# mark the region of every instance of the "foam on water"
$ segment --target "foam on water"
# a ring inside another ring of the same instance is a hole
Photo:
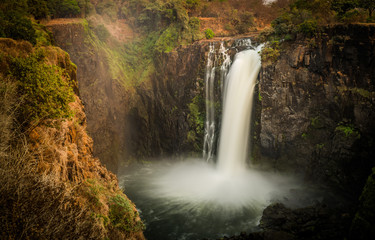
[[[236,210],[240,210],[245,207],[251,207],[255,210],[261,210],[274,199],[278,198],[288,189],[295,185],[292,179],[290,178],[272,173],[263,172],[252,169],[243,169],[239,171],[234,175],[230,175],[224,174],[216,169],[216,166],[205,162],[200,159],[196,160],[190,159],[190,160],[162,167],[159,170],[155,175],[151,175],[149,181],[149,188],[146,192],[148,196],[155,198],[164,198],[176,202],[180,202],[185,204],[200,205],[208,204],[217,206],[230,211]]]

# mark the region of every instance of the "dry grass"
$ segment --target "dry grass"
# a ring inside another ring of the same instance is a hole
[[[45,174],[41,175],[35,174],[37,159],[33,158],[33,154],[29,149],[26,141],[26,137],[18,131],[15,122],[15,115],[19,103],[16,97],[16,84],[2,77],[0,83],[0,127],[1,136],[0,143],[0,213],[1,239],[86,239],[91,238],[100,239],[104,237],[103,232],[89,216],[89,209],[79,205],[76,200],[75,188],[68,188],[66,184],[56,182],[54,176]]]
[[[1,75],[0,76],[0,132],[0,157],[5,157],[9,146],[9,142],[12,136],[11,126],[13,122],[15,100],[14,98],[16,89],[15,84],[6,79]]]
[[[78,97],[70,106],[75,111],[75,116],[68,119],[51,120],[30,124],[24,124],[17,122],[17,114],[23,98],[17,92],[17,80],[4,77],[5,72],[0,72],[0,239],[143,239],[141,222],[134,206],[119,189],[116,177],[102,166],[98,160],[92,157],[92,139],[87,135],[86,130],[85,116],[82,105]],[[125,231],[110,221],[109,211],[111,198],[119,194],[123,200],[129,203],[130,208],[126,208],[133,218],[126,218]],[[100,190],[93,195],[91,190],[97,188],[87,184],[88,179],[94,179]],[[18,42],[0,40],[0,45],[9,42],[15,48]],[[0,65],[6,63],[0,50]],[[99,206],[93,200],[98,197]],[[10,46],[9,51],[15,50]],[[30,126],[26,130],[25,126]]]

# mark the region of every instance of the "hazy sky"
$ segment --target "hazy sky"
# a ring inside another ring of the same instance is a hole
[[[268,4],[276,1],[278,0],[263,0],[263,3],[266,4]]]

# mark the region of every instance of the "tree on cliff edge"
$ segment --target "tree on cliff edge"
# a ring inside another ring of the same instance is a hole
[[[359,5],[360,7],[368,10],[369,16],[371,19],[373,11],[375,10],[375,1],[373,0],[359,0]]]

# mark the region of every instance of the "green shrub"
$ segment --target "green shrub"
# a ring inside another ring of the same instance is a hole
[[[157,41],[155,45],[155,49],[159,52],[169,52],[173,50],[177,45],[179,37],[179,32],[176,26],[172,25],[165,30],[164,30]]]
[[[196,17],[193,17],[189,19],[189,25],[191,29],[191,30],[195,31],[199,31],[200,27],[200,19]]]
[[[78,6],[80,7],[81,11],[82,14],[83,12],[83,17],[85,17],[95,9],[94,5],[89,1],[91,0],[77,0]]]
[[[348,23],[356,22],[360,22],[365,19],[364,13],[359,11],[358,9],[351,9],[343,14],[338,16],[338,18],[341,22]]]
[[[192,100],[192,101],[188,106],[190,112],[188,118],[190,124],[194,130],[198,135],[202,135],[204,130],[204,128],[205,114],[200,111],[204,109],[204,101],[200,95],[196,95]]]
[[[115,3],[111,1],[104,1],[96,5],[96,9],[97,13],[101,14],[102,15],[106,15],[113,21],[115,21],[117,18],[117,11],[118,11],[117,7]]]
[[[120,195],[116,195],[110,199],[109,204],[109,218],[111,223],[114,227],[127,232],[136,232],[140,231],[144,229],[144,224],[140,221],[136,221],[138,214],[133,208],[131,202],[127,199]]]
[[[358,5],[359,7],[364,9],[367,10],[368,10],[368,15],[369,19],[374,19],[372,15],[374,10],[375,10],[375,1],[371,0],[359,0]]]
[[[196,41],[202,38],[199,30],[200,30],[200,19],[196,17],[193,17],[189,19],[189,29],[190,31],[188,33],[190,38],[191,37],[192,42]],[[189,36],[185,37],[188,38],[188,37]]]
[[[321,118],[320,116],[315,116],[317,117],[313,117],[309,120],[311,120],[310,125],[312,127],[316,129],[320,129],[324,127],[324,122]]]
[[[261,54],[261,58],[262,62],[267,63],[274,63],[279,58],[280,54],[280,45],[278,41],[275,41],[270,44],[262,49]]]
[[[28,13],[29,13],[34,16],[35,19],[39,19],[46,18],[49,14],[49,10],[47,4],[47,2],[43,0],[29,0],[27,1],[28,9]]]
[[[196,9],[200,4],[200,0],[186,0],[185,3],[186,3],[186,7],[189,9]]]
[[[314,19],[308,19],[306,20],[298,26],[299,28],[299,32],[303,33],[305,36],[310,37],[314,36],[318,28],[318,25],[316,20]]]
[[[96,34],[100,41],[104,42],[108,41],[107,40],[110,35],[110,34],[106,27],[102,24],[99,25],[94,28],[95,35]]]
[[[80,7],[78,6],[78,2],[75,0],[51,0],[53,1],[48,1],[48,7],[53,17],[62,17],[60,18],[67,17],[75,17],[79,15],[81,11]]]
[[[212,39],[215,35],[212,29],[209,28],[205,30],[205,35],[206,39]]]
[[[352,136],[356,138],[357,139],[359,139],[361,136],[359,132],[359,131],[356,130],[353,125],[349,124],[347,124],[339,123],[335,130],[336,131],[344,133],[345,137],[349,137]]]
[[[286,12],[279,17],[275,19],[271,22],[271,26],[273,27],[275,35],[280,36],[282,36],[288,34],[292,34],[296,32],[296,27],[293,25],[292,20],[294,17],[292,13],[288,13]]]
[[[271,47],[264,47],[261,53],[261,58],[262,62],[267,62],[272,63],[276,62],[276,61],[280,55],[280,53],[278,49],[275,49]]]
[[[245,13],[240,14],[239,20],[240,19],[239,23],[235,26],[235,28],[239,34],[242,34],[248,32],[249,28],[253,26],[254,26],[254,17],[252,13],[248,12],[243,12]]]
[[[22,16],[19,12],[11,11],[7,14],[7,19],[3,20],[4,27],[3,32],[5,36],[6,37],[11,38],[17,40],[25,40],[30,42],[35,45],[36,43],[36,34],[31,21],[30,19],[24,16]]]
[[[48,46],[52,45],[54,40],[53,37],[52,33],[43,25],[39,24],[38,23],[33,21],[32,24],[33,27],[35,31],[36,39],[36,46]]]
[[[357,0],[333,0],[331,4],[331,8],[337,12],[339,16],[341,16],[345,14],[348,11],[355,8],[356,7],[358,3]]]
[[[375,16],[370,16],[372,17],[368,17],[366,20],[366,22],[371,23],[375,23]]]
[[[69,117],[72,113],[68,104],[74,100],[74,96],[73,91],[70,85],[70,76],[63,70],[60,67],[48,65],[42,61],[43,57],[37,54],[26,58],[13,58],[10,67],[11,76],[17,80],[19,84],[19,93],[21,96],[25,96],[24,103],[21,107],[22,117],[26,120],[38,120],[50,118],[53,119]]]

